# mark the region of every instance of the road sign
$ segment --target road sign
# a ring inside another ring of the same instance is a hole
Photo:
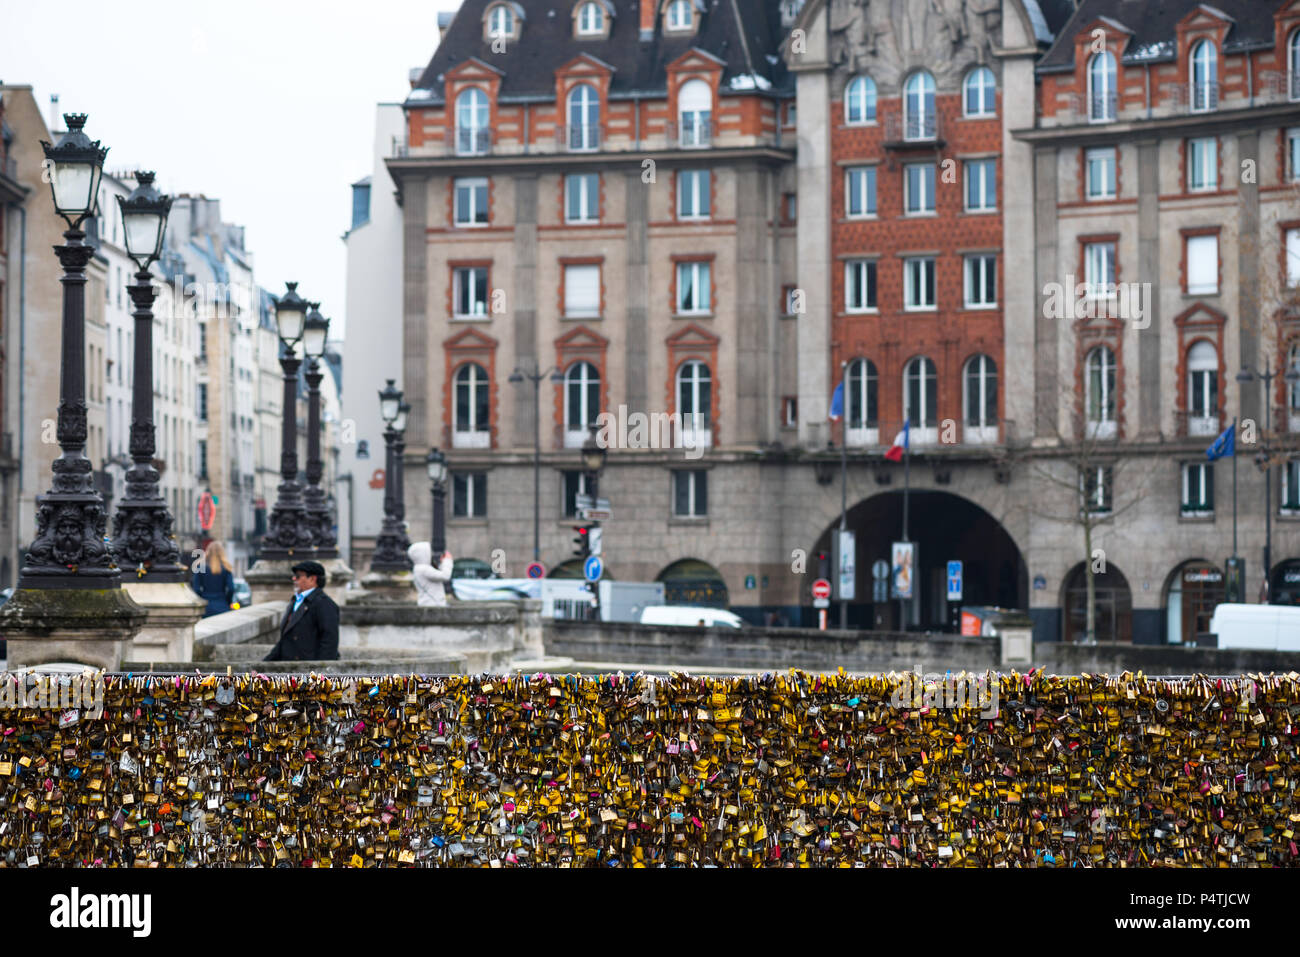
[[[883,580],[887,579],[889,572],[889,566],[888,562],[882,559],[877,559],[872,566],[872,573],[873,579],[879,580]]]
[[[829,599],[814,599],[813,604],[814,608],[821,609],[825,609],[829,607]]]
[[[594,527],[589,530],[588,538],[589,552],[592,555],[598,555],[602,554],[602,541],[603,537],[602,530],[598,527]]]
[[[963,567],[961,560],[949,560],[947,564],[947,600],[952,601],[962,601]]]
[[[814,599],[828,600],[831,595],[831,585],[828,580],[819,578],[812,583],[812,595]]]
[[[584,561],[584,575],[587,581],[596,581],[600,579],[603,571],[603,563],[599,556],[591,555]]]
[[[833,530],[835,566],[836,597],[842,601],[855,601],[856,568],[855,561],[856,549],[854,533],[848,530],[841,531]]]
[[[583,494],[577,494],[574,499],[575,511],[579,511],[595,506],[595,501],[591,496]]]
[[[578,518],[585,521],[597,521],[612,519],[612,511],[607,508],[590,507],[592,508],[578,509]]]
[[[750,574],[745,576],[744,586],[746,590],[754,590],[757,586],[756,576]]]
[[[888,581],[883,578],[873,580],[873,602],[878,603],[888,601],[889,597],[889,592]]]
[[[546,571],[545,565],[538,561],[535,561],[528,564],[526,571],[526,577],[530,579],[540,579],[545,577]]]

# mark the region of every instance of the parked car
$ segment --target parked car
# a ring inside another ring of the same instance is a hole
[[[232,607],[243,607],[251,604],[252,595],[251,588],[245,579],[241,578],[234,578],[234,594]]]
[[[640,623],[645,624],[685,626],[728,627],[738,629],[745,627],[746,623],[739,616],[728,610],[708,607],[666,605],[644,607],[641,613]]]

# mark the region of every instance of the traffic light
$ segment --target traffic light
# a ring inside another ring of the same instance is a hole
[[[586,559],[590,553],[589,542],[589,529],[584,526],[573,526],[574,530],[577,534],[573,541],[577,547],[574,552],[574,556],[582,560]]]

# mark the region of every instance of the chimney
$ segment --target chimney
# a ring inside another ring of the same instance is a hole
[[[408,74],[409,84],[412,89],[416,88],[425,68],[419,67],[409,69]]]
[[[640,26],[639,40],[644,43],[652,41],[654,34],[658,0],[639,0]]]
[[[59,94],[51,94],[50,101],[51,116],[50,125],[50,129],[51,133],[61,132],[63,128],[59,105],[60,99]]]
[[[444,39],[454,16],[454,11],[440,11],[437,15],[437,25],[439,32],[439,43]]]

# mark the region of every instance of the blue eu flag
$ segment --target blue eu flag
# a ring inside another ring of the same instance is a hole
[[[1219,435],[1210,447],[1206,451],[1207,459],[1211,461],[1227,456],[1235,456],[1235,432],[1236,420],[1234,419],[1232,424]]]

